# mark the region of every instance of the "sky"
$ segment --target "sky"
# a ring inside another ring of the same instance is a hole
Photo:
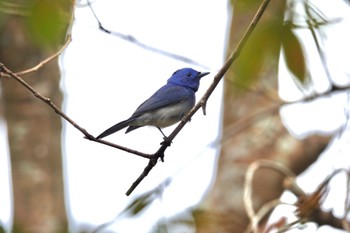
[[[187,57],[197,62],[200,66],[193,65],[147,50],[113,35],[98,30],[98,25],[89,7],[82,3],[76,8],[71,43],[59,59],[62,75],[61,87],[64,93],[64,112],[92,135],[97,135],[114,124],[129,117],[137,107],[155,91],[162,86],[175,70],[185,67],[191,67],[204,72],[208,71],[212,73],[202,79],[200,88],[196,95],[198,100],[209,86],[216,72],[224,62],[228,24],[230,17],[227,0],[162,1],[158,0],[145,1],[137,0],[124,1],[110,0],[95,0],[92,5],[95,12],[104,27],[112,31],[132,36],[146,45]],[[73,231],[84,225],[98,225],[119,218],[108,229],[121,232],[139,232],[141,225],[143,231],[151,229],[158,219],[165,219],[199,202],[212,182],[219,146],[222,106],[222,85],[220,84],[208,101],[206,117],[199,110],[175,139],[166,154],[164,163],[159,162],[156,166],[129,197],[125,196],[126,191],[147,165],[148,160],[99,144],[84,139],[82,134],[73,127],[64,123],[63,139],[66,199]],[[304,138],[312,132],[334,134],[345,121],[344,107],[348,102],[347,95],[336,95],[323,98],[317,102],[290,106],[281,110],[281,115],[287,128],[297,137]],[[337,167],[346,166],[343,155],[349,152],[343,145],[349,142],[349,135],[340,134],[333,142],[335,146],[326,151],[318,165],[325,172],[320,175],[320,170],[314,169],[303,174],[300,184],[305,188],[312,191],[311,183],[322,178]],[[144,127],[127,134],[121,131],[109,136],[105,140],[148,153],[154,153],[159,147],[162,137],[156,128]],[[337,63],[332,62],[339,56],[339,49],[331,47],[332,44],[343,44],[350,39],[343,29],[336,26],[328,29],[326,45],[331,58],[332,69],[339,83],[345,84],[349,81],[348,73],[339,73],[347,67],[346,58]],[[161,195],[137,218],[120,217],[120,213],[129,203],[140,195],[157,187],[170,177],[170,182]],[[294,100],[301,97],[301,93],[286,78],[280,86],[280,95],[286,100]],[[0,156],[0,187],[9,187],[8,169],[9,157]],[[349,14],[348,9],[338,4],[342,1],[336,1],[333,12],[331,7],[326,6],[321,9],[331,18]],[[11,209],[10,201],[11,189],[7,188],[7,192],[1,192],[0,205],[7,209]],[[0,138],[1,154],[8,154],[5,133],[1,133]],[[11,222],[10,211],[0,211],[0,219],[7,224]],[[325,83],[317,83],[318,91],[326,89]],[[6,132],[5,122],[0,122],[0,132]],[[285,69],[280,69],[281,76],[289,76]],[[164,129],[165,134],[170,134],[174,127]],[[319,106],[326,106],[321,113],[313,110],[323,108]],[[326,203],[328,207],[335,206],[334,202]],[[342,49],[346,55],[349,51],[347,47]],[[311,225],[308,232],[315,232]],[[349,24],[349,18],[342,23]],[[329,166],[330,159],[335,163]],[[302,126],[299,122],[307,122]],[[318,67],[317,61],[313,66]]]

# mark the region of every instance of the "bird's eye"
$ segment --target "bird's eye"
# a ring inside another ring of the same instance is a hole
[[[191,73],[187,73],[187,76],[190,77],[191,75]]]
[[[178,72],[176,71],[172,74],[174,75]]]

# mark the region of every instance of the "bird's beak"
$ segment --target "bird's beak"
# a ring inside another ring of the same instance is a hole
[[[209,74],[211,72],[204,72],[202,73],[201,71],[200,75],[199,73],[197,77],[200,78],[201,78]]]

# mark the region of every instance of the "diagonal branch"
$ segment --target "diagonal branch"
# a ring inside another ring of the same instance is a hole
[[[115,144],[102,140],[98,140],[93,136],[86,131],[85,129],[80,126],[74,121],[69,117],[51,101],[51,99],[46,97],[42,95],[31,86],[15,73],[8,69],[4,64],[0,63],[0,72],[1,72],[13,78],[31,92],[36,97],[41,100],[48,105],[59,115],[77,129],[85,135],[85,138],[102,144],[116,148],[124,151],[130,153],[146,158],[150,158],[150,155]]]
[[[227,61],[214,77],[213,81],[203,96],[200,100],[182,120],[174,130],[162,144],[159,150],[153,155],[156,159],[160,158],[163,160],[164,153],[168,146],[170,146],[170,143],[182,129],[185,125],[198,110],[202,107],[204,115],[206,114],[206,105],[207,101],[216,87],[232,64],[239,56],[244,46],[254,30],[268,5],[271,0],[264,0],[260,6],[243,36],[239,42],[236,48],[229,57]],[[132,185],[127,192],[126,195],[130,195],[131,193],[143,179],[147,176],[150,171],[155,165],[151,166],[150,163],[147,166],[144,171]]]
[[[126,195],[129,196],[133,191],[141,182],[149,173],[157,163],[158,159],[161,158],[161,159],[164,163],[164,153],[167,147],[169,147],[171,142],[167,141],[164,141],[161,146],[155,154],[151,155],[150,160],[148,164],[140,175],[133,183],[129,189],[127,190]]]

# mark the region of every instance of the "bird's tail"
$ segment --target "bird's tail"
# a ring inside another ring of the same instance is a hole
[[[103,132],[98,136],[95,138],[100,139],[116,132],[128,126],[131,121],[132,120],[129,119],[125,120],[114,125]]]

